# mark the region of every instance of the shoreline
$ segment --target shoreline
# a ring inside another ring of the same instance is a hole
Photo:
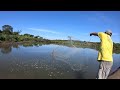
[[[44,43],[42,42],[29,41],[25,41],[17,42],[13,42],[3,41],[5,42],[0,42],[0,46],[5,45],[13,45],[18,44],[31,43]]]
[[[25,43],[27,42],[2,42],[1,44],[0,42],[0,47],[5,46],[18,45],[20,45]]]

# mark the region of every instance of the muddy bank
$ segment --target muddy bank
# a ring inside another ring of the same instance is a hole
[[[120,66],[119,68],[110,75],[109,75],[108,79],[120,79]]]
[[[3,41],[5,42],[0,42],[0,47],[10,45],[8,46],[15,45],[22,45],[26,43],[30,44],[35,43],[37,43],[33,41],[32,43],[32,41],[28,41],[18,42],[11,42]]]
[[[0,47],[13,46],[20,45],[24,43],[22,42],[1,42],[0,45]]]

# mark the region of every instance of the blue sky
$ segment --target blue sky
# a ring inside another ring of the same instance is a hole
[[[111,29],[113,33],[113,34],[112,38],[114,42],[120,42],[120,11],[0,11],[0,29],[1,29],[3,25],[8,24],[14,27],[14,31],[20,30],[22,31],[20,34],[28,33],[36,36],[37,35],[41,36],[48,39],[68,39],[68,36],[73,36],[71,37],[75,40],[87,41],[98,42],[100,41],[98,37],[93,37],[95,36],[90,37],[89,34],[91,32],[103,32],[108,29]]]

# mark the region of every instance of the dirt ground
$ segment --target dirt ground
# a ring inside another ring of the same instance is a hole
[[[120,79],[120,67],[119,69],[109,76],[108,79]]]

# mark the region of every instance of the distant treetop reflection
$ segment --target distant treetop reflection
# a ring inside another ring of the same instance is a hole
[[[11,52],[12,50],[12,46],[8,45],[5,45],[0,47],[1,48],[1,52],[4,54],[7,54]]]
[[[8,43],[10,44],[4,44],[0,45],[1,52],[4,54],[7,54],[11,52],[12,51],[12,47],[15,48],[19,48],[19,45],[17,44],[12,44]]]
[[[12,50],[12,48],[16,48],[16,49],[21,47],[18,47],[22,45],[24,47],[31,47],[35,46],[38,47],[44,45],[50,45],[48,44],[52,44],[51,43],[47,44],[49,43],[34,42],[25,42],[21,43],[18,42],[14,43],[0,43],[0,47],[1,51],[3,54],[7,54],[11,52]],[[98,51],[99,49],[99,47],[100,43],[74,43],[74,47],[75,46],[78,48],[89,48],[94,49]],[[114,53],[119,54],[120,52],[119,47],[120,49],[120,44],[114,44],[113,54]],[[68,45],[64,43],[65,44],[52,43],[53,44],[58,45],[62,45],[70,47],[68,46],[70,45]]]
[[[6,54],[10,53],[12,50],[12,48],[17,48],[15,49],[20,48],[19,46],[22,44],[13,43],[14,44],[6,43],[4,44],[2,44],[0,45],[1,53]],[[22,43],[23,48],[24,47],[31,47],[36,46],[36,47],[44,45],[40,43]]]

